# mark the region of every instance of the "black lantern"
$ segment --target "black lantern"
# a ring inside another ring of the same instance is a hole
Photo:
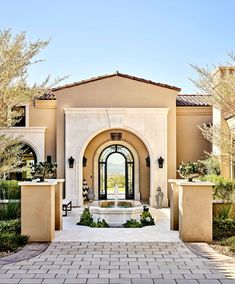
[[[158,160],[159,168],[163,168],[164,160],[161,156],[158,158]]]
[[[150,160],[149,156],[145,159],[146,163],[146,167],[150,167]]]
[[[73,168],[74,162],[75,161],[73,157],[71,156],[68,160],[69,164],[69,168]]]
[[[87,159],[84,155],[83,157],[83,167],[86,167],[87,163]]]

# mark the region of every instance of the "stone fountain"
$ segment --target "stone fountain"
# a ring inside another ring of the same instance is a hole
[[[118,198],[119,191],[118,189],[118,185],[116,184],[114,188],[114,200],[94,201],[92,203],[90,207],[90,211],[92,215],[94,220],[97,221],[97,219],[103,219],[107,222],[110,227],[120,227],[128,220],[133,219],[140,220],[140,216],[143,211],[143,207],[140,202],[141,201],[129,200],[123,200],[119,201]]]

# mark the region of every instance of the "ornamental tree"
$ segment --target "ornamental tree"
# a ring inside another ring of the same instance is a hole
[[[34,42],[27,42],[25,33],[24,32],[14,35],[10,29],[7,29],[0,32],[0,128],[7,128],[19,121],[21,114],[18,107],[23,103],[28,103],[33,101],[49,91],[51,87],[59,82],[64,78],[55,80],[51,85],[50,81],[49,75],[42,83],[30,85],[27,81],[30,66],[43,61],[34,59],[39,53],[43,49],[48,45],[49,41],[38,40]],[[0,135],[0,178],[5,177],[9,173],[18,170],[22,160],[22,146],[19,145],[20,137],[14,138],[4,135]]]
[[[235,60],[235,56],[232,52],[228,54],[230,62],[226,64],[226,67],[220,67],[215,69],[215,66],[213,66],[214,71],[207,67],[200,67],[196,65],[191,65],[196,71],[198,75],[198,80],[191,80],[199,90],[200,94],[206,95],[210,96],[211,102],[215,107],[221,111],[223,118],[227,119],[235,116],[235,68],[234,64]],[[235,158],[234,135],[233,130],[229,128],[227,124],[223,120],[222,125],[213,124],[204,124],[203,126],[199,126],[205,139],[209,141],[218,148],[223,156],[223,160],[226,160],[230,162],[235,163]]]

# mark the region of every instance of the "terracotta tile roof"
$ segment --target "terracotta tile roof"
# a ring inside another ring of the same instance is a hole
[[[198,95],[192,94],[194,95],[189,94],[191,95],[178,95],[176,99],[176,105],[179,106],[211,106],[211,96],[205,95]]]
[[[53,88],[52,87],[52,91],[55,91],[80,85],[92,82],[99,80],[113,77],[117,76],[133,80],[145,83],[150,84],[157,86],[174,90],[179,92],[181,89],[177,87],[161,83],[156,82],[133,76],[126,74],[121,73],[117,71],[116,73],[105,75],[100,76],[91,78],[86,80],[81,80],[83,81],[76,82]]]
[[[46,93],[39,98],[39,100],[56,100],[55,94],[52,92],[48,92],[50,93]]]

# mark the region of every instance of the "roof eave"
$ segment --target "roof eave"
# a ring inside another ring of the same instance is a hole
[[[113,77],[117,76],[133,80],[148,84],[154,85],[156,86],[165,88],[173,90],[179,92],[181,91],[181,88],[178,88],[178,87],[165,84],[156,82],[133,76],[130,75],[117,72],[116,73],[105,75],[100,76],[91,78],[86,80],[84,80],[77,82],[72,83],[50,89],[54,92],[61,90],[89,83],[104,79]]]

